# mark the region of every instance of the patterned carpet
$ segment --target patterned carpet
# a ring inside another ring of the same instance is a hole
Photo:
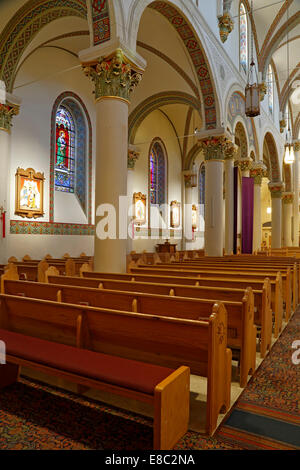
[[[0,449],[19,450],[37,449],[42,450],[72,449],[77,450],[150,450],[152,446],[152,423],[149,419],[115,408],[100,403],[23,377],[20,382],[1,391],[0,400]],[[224,449],[230,450],[253,449],[300,449],[300,415],[299,411],[300,399],[300,365],[293,365],[291,360],[292,352],[291,345],[295,339],[300,339],[300,309],[298,309],[279,339],[252,378],[230,413],[223,422],[213,437],[207,437],[195,432],[188,432],[179,442],[175,448],[177,450]]]

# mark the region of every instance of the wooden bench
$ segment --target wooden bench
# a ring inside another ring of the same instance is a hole
[[[22,296],[69,303],[89,305],[89,306],[119,310],[131,311],[146,314],[195,320],[202,318],[209,318],[216,299],[193,298],[142,293],[130,293],[122,291],[96,289],[70,286],[38,284],[18,281],[4,281],[5,294]],[[254,324],[254,309],[252,288],[247,288],[243,294],[239,296],[239,301],[222,301],[227,311],[228,319],[228,325],[227,346],[234,350],[240,364],[240,387],[246,387],[248,375],[254,373],[256,361],[256,328]]]
[[[161,276],[197,277],[199,279],[203,277],[208,278],[219,278],[223,279],[227,277],[236,279],[263,280],[267,277],[271,280],[275,280],[278,274],[278,271],[274,272],[268,272],[260,273],[245,271],[239,271],[223,270],[217,271],[213,269],[193,270],[181,269],[166,269],[154,267],[140,267],[136,268],[132,268],[130,273],[134,276],[138,274]],[[289,320],[291,313],[291,302],[292,296],[290,270],[286,273],[281,273],[282,283],[283,297],[285,301],[285,316],[287,322]]]
[[[219,413],[227,410],[230,404],[231,360],[231,350],[226,347],[227,341],[226,323],[227,319],[226,309],[222,303],[216,302],[208,319],[188,320],[136,313],[96,308],[83,305],[73,305],[9,295],[0,294],[0,328],[46,340],[90,350],[101,353],[134,360],[138,357],[140,361],[174,369],[183,365],[190,368],[192,374],[207,377],[206,431],[211,435],[215,430]]]
[[[188,429],[189,413],[189,368],[183,366],[174,371],[168,368],[112,356],[52,342],[13,332],[0,328],[0,340],[6,343],[6,365],[0,365],[0,389],[12,384],[18,380],[20,368],[24,366],[35,369],[47,374],[56,376],[81,385],[132,398],[152,405],[154,418],[153,427],[153,448],[159,450],[172,449],[177,442],[185,433]]]
[[[245,294],[245,288],[228,287],[194,286],[183,286],[175,284],[166,284],[146,283],[134,281],[124,281],[88,278],[79,278],[55,276],[51,276],[47,279],[53,284],[105,289],[114,291],[133,292],[184,297],[216,300],[240,302]],[[261,357],[263,358],[271,347],[272,335],[271,282],[267,277],[260,289],[253,290],[254,298],[254,322],[259,330],[260,348]],[[16,294],[16,286],[12,284],[13,290],[6,293]]]
[[[82,274],[84,279],[99,279],[99,282],[105,280],[114,280],[161,284],[172,284],[190,286],[227,287],[225,288],[241,288],[246,289],[249,285],[254,290],[262,290],[266,278],[261,278],[257,279],[252,276],[243,278],[234,276],[200,277],[182,277],[181,273],[177,276],[171,276],[163,274],[159,275],[155,274],[126,274],[94,272],[83,271]],[[282,277],[279,271],[275,279],[270,279],[271,289],[271,304],[274,315],[274,336],[277,338],[282,329],[283,309]]]

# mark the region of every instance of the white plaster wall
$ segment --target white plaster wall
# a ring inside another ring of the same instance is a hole
[[[148,187],[149,164],[148,159],[151,143],[154,138],[159,137],[164,143],[167,151],[168,159],[168,186],[167,201],[169,206],[172,200],[176,200],[182,204],[181,191],[181,157],[180,150],[176,136],[173,129],[168,120],[160,111],[156,110],[146,117],[139,128],[136,135],[135,143],[140,149],[140,156],[135,167],[132,186],[133,192],[141,192],[147,195],[147,218],[148,216],[148,206],[149,202]],[[138,232],[133,242],[133,250],[137,251],[154,251],[156,243],[165,241],[165,236],[162,240],[138,239]],[[143,228],[147,228],[147,223]]]

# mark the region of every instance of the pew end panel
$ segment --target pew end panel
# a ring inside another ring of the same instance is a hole
[[[256,343],[257,329],[254,323],[254,297],[253,292],[251,287],[248,287],[242,301],[243,305],[242,325],[243,333],[242,337],[243,343],[240,353],[240,387],[243,388],[247,385],[248,374],[249,376],[255,372],[256,360]]]
[[[189,416],[190,377],[190,368],[182,366],[155,387],[154,396],[154,450],[165,450],[172,449],[177,442],[188,430]]]

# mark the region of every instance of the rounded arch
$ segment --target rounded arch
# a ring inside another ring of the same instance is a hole
[[[157,204],[160,206],[167,203],[168,199],[168,155],[166,147],[163,141],[160,137],[155,137],[150,144],[148,155],[148,198],[149,222],[151,213],[150,209],[152,204]],[[166,213],[162,214],[164,219],[169,215]]]
[[[142,2],[139,0],[135,0],[132,5],[127,26],[128,41],[132,49],[136,50],[137,39],[139,26],[142,14],[147,7],[151,8],[157,11],[165,17],[175,29],[179,35],[185,47],[195,69],[202,96],[203,105],[205,110],[204,117],[204,126],[207,130],[216,128],[220,118],[220,109],[212,73],[208,59],[208,50],[204,50],[205,41],[199,37],[200,32],[196,34],[193,24],[194,20],[191,16],[190,9],[188,9],[184,2],[180,0],[165,1],[151,0],[146,0]]]
[[[249,147],[247,135],[244,125],[239,119],[236,123],[234,130],[235,142],[239,147],[240,149],[240,158],[243,159],[247,159],[249,155],[248,149]]]
[[[187,155],[183,166],[184,170],[191,170],[194,163],[198,155],[201,151],[198,144],[196,143],[190,150]]]
[[[164,92],[156,94],[146,99],[135,108],[132,112],[129,117],[129,121],[128,125],[129,129],[129,143],[133,145],[137,131],[142,122],[150,113],[164,105],[173,104],[181,104],[189,106],[197,110],[202,119],[201,105],[198,99],[187,93],[175,91],[171,92]]]
[[[50,180],[49,189],[50,193],[49,198],[50,203],[49,214],[50,222],[54,222],[54,202],[55,180],[55,165],[56,121],[56,114],[59,107],[63,104],[70,111],[75,118],[84,119],[87,131],[85,146],[82,150],[81,161],[85,158],[85,162],[83,161],[79,162],[79,165],[86,166],[86,176],[84,182],[83,179],[78,181],[79,189],[78,199],[82,206],[84,190],[86,198],[85,207],[85,211],[89,225],[92,223],[92,167],[93,163],[92,158],[92,126],[90,117],[87,109],[81,98],[75,93],[67,90],[58,96],[53,106],[51,116],[51,131],[50,154]],[[85,181],[87,181],[87,190],[83,187],[86,186]]]
[[[32,40],[44,26],[59,18],[74,16],[87,19],[87,13],[86,2],[82,0],[60,0],[60,3],[55,0],[29,0],[14,15],[3,30],[0,36],[0,80],[3,80],[6,86],[6,91],[12,93],[18,64],[25,50]]]
[[[281,179],[281,174],[278,155],[277,148],[274,138],[271,132],[266,132],[266,133],[263,140],[263,150],[265,158],[268,158],[269,162],[269,166],[270,170],[271,181],[274,182],[279,182]]]

